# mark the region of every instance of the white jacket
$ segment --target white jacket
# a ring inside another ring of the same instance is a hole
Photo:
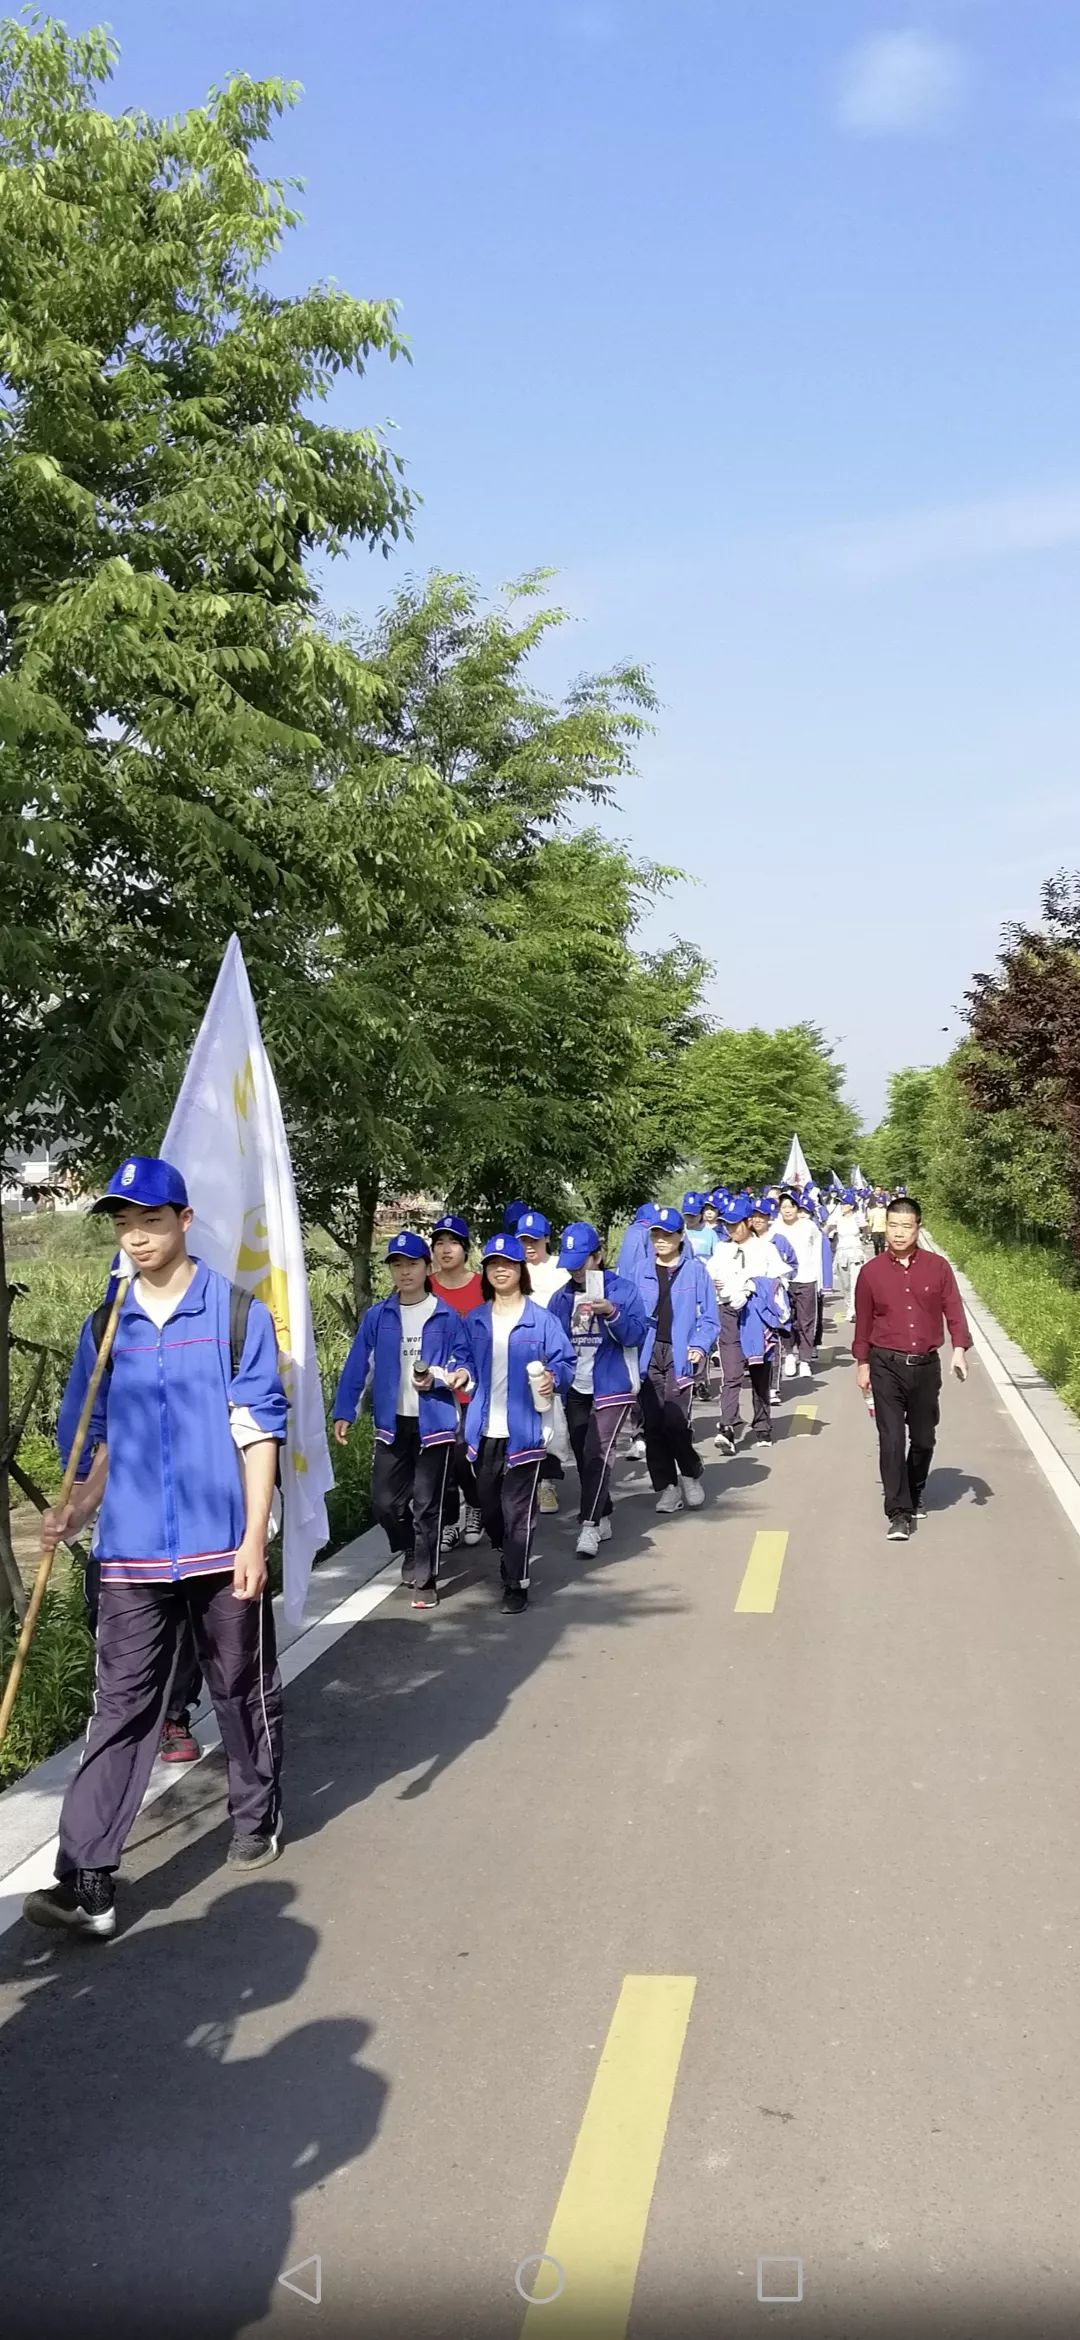
[[[820,1291],[822,1287],[822,1232],[805,1211],[800,1211],[794,1225],[789,1225],[782,1220],[777,1222],[777,1232],[786,1237],[796,1254],[798,1265],[793,1281],[802,1284],[815,1284]]]

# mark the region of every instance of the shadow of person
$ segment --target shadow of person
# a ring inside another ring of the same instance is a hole
[[[4,2340],[26,2340],[77,2328],[84,2340],[229,2339],[266,2315],[278,2276],[289,2264],[294,2201],[364,2154],[377,2133],[388,2091],[385,2077],[362,2062],[374,2026],[358,2018],[317,2020],[288,2031],[272,2015],[302,1986],[319,1936],[287,1911],[293,1888],[251,1881],[223,1892],[203,1915],[147,1923],[110,1948],[60,1942],[41,1953],[28,1928],[19,1938],[22,2002],[0,2034],[0,2069],[5,2107],[3,2291]]]
[[[925,1508],[930,1512],[951,1508],[967,1500],[971,1501],[978,1507],[983,1507],[993,1498],[994,1490],[983,1477],[948,1466],[932,1468],[924,1497]]]

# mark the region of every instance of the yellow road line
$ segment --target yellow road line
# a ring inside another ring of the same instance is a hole
[[[789,1537],[787,1532],[760,1531],[756,1534],[735,1605],[736,1613],[771,1614],[774,1610]]]
[[[630,2312],[647,2222],[697,1980],[686,1976],[628,1976],[624,1980],[545,2247],[545,2259],[556,2261],[564,2280],[550,2264],[527,2268],[521,2282],[533,2298],[522,2323],[523,2340],[623,2340]]]
[[[804,1403],[795,1406],[790,1435],[806,1434],[817,1418],[818,1409],[816,1404]],[[802,1429],[805,1424],[805,1433]]]

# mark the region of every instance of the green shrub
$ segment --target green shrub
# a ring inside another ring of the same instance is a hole
[[[954,1216],[928,1209],[928,1222],[934,1239],[968,1278],[987,1307],[1071,1408],[1080,1414],[1080,1298],[1076,1262],[1063,1250],[1025,1242],[1004,1242],[984,1234]]]
[[[0,1787],[6,1786],[84,1731],[93,1697],[94,1649],[87,1627],[81,1573],[75,1568],[65,1580],[46,1593],[6,1736],[0,1748]],[[18,1637],[18,1625],[11,1619],[0,1632],[0,1679],[6,1680]]]

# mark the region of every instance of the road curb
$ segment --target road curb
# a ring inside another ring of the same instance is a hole
[[[275,1597],[274,1606],[282,1678],[287,1685],[392,1593],[399,1581],[398,1568],[389,1566],[387,1540],[383,1530],[373,1527],[313,1571],[304,1621],[298,1629],[284,1623],[282,1596]],[[79,1761],[84,1739],[78,1738],[0,1793],[0,1936],[18,1919],[23,1893],[51,1880],[56,1847],[56,1832],[63,1795]],[[143,1811],[197,1767],[192,1764],[171,1766],[155,1764]],[[211,1754],[221,1742],[208,1698],[198,1709],[193,1728],[203,1756]]]

